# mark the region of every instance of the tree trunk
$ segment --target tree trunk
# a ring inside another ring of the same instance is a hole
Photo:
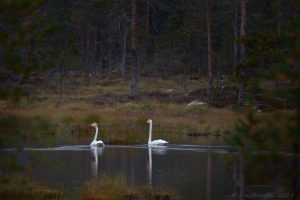
[[[84,32],[85,31],[81,30],[81,45],[80,43],[81,47],[81,57],[82,71],[84,74],[84,79],[87,80],[87,76],[86,63],[85,58],[86,60],[86,53],[85,44],[84,40],[85,40],[84,36]]]
[[[281,35],[281,28],[282,30],[281,25],[282,27],[281,23],[282,19],[281,4],[281,0],[278,0],[278,4],[277,17],[278,18],[277,21],[278,19],[277,24],[277,34],[280,35]]]
[[[236,75],[236,72],[238,60],[238,46],[237,42],[238,32],[238,0],[235,0],[235,4],[234,7],[235,5],[234,13],[234,17],[233,21],[234,20],[233,24],[234,32],[233,55],[233,77],[237,76]]]
[[[149,27],[150,15],[150,0],[147,0],[146,16],[146,33],[150,32],[149,31]]]
[[[202,59],[202,54],[201,47],[200,46],[202,45],[199,45],[198,52],[198,59],[199,57],[198,62],[198,76],[197,74],[198,80],[200,80],[201,73]]]
[[[246,27],[246,1],[248,0],[241,0],[241,21],[240,34],[241,38],[244,38],[246,35],[245,29]],[[243,104],[245,99],[245,84],[243,79],[245,78],[245,69],[241,69],[240,72],[240,84],[239,89],[238,102],[239,104]],[[241,43],[240,50],[240,56],[242,62],[245,58],[245,47],[244,43]]]
[[[62,99],[62,95],[63,85],[63,65],[61,62],[60,67],[60,82],[59,95],[60,101]]]
[[[131,28],[132,30],[131,43],[132,53],[133,67],[132,76],[131,91],[131,95],[136,97],[137,93],[138,78],[139,68],[138,64],[137,47],[136,28],[137,15],[136,10],[136,0],[131,0],[132,10],[132,24]]]
[[[246,35],[245,29],[246,27],[246,1],[248,0],[241,0],[241,24],[240,31],[240,35],[243,39]],[[244,59],[245,57],[245,46],[242,42],[241,44],[240,51],[241,51],[240,53],[241,59]]]
[[[277,7],[278,5],[277,12],[277,35],[280,36],[281,34],[281,29],[282,23],[281,25],[282,21],[281,23],[282,18],[281,7],[281,0],[278,0],[277,5],[278,3]],[[275,78],[273,85],[273,86],[275,90],[278,86],[277,80]]]
[[[46,75],[47,73],[46,78],[46,88],[49,89],[50,89],[52,78],[52,74],[50,69],[49,71],[47,71]]]
[[[183,65],[182,64],[183,68],[183,85],[184,93],[187,94],[188,92],[188,85],[189,75],[190,69],[190,65],[184,63],[187,63],[189,60],[190,55],[189,54],[188,50],[185,50],[184,52],[184,56],[182,61]]]
[[[208,52],[207,54],[208,58],[208,82],[207,95],[208,99],[211,99],[212,91],[212,56],[212,52],[211,29],[211,10],[212,0],[207,0],[207,34]]]
[[[167,54],[166,58],[167,64],[167,70],[164,71],[167,71],[169,73],[171,73],[171,49],[170,44],[168,44],[167,49]]]
[[[187,94],[187,65],[183,65],[184,75],[183,73],[184,78],[183,76],[184,81],[183,79],[184,82],[183,87],[184,87],[183,90],[184,88],[184,93]]]
[[[86,41],[86,45],[85,60],[85,75],[86,81],[88,84],[89,80],[89,72],[90,56],[90,51],[89,53],[90,47],[90,37],[89,26],[87,26]]]
[[[151,4],[151,0],[147,0],[146,13],[146,53],[145,57],[146,56],[145,60],[147,64],[151,62],[151,50],[152,46],[149,35],[150,33],[149,34],[150,18],[150,14],[151,10],[150,8]]]
[[[96,60],[97,56],[96,57],[97,53],[97,45],[98,41],[96,40],[98,40],[97,29],[95,29],[94,36],[94,45],[92,55],[92,60],[93,64],[92,62],[93,68],[93,75],[94,79],[96,77],[97,69],[97,58]]]
[[[104,46],[104,42],[102,34],[102,32],[100,32],[100,36],[99,40],[100,40],[99,44],[100,42],[99,47],[99,71],[98,69],[100,76],[102,73],[102,68],[103,62],[104,58],[103,60],[104,55],[103,54]]]
[[[127,27],[126,18],[125,16],[124,23],[124,31],[123,46],[123,51],[121,63],[121,67],[120,65],[122,76],[124,76],[127,72],[126,60],[127,54]]]
[[[112,25],[110,24],[112,24],[110,21],[109,28],[109,53],[108,51],[109,55],[108,54],[109,58],[109,68],[108,77],[106,78],[110,79],[112,75]],[[110,17],[108,18],[112,19],[112,13],[110,13]]]
[[[108,77],[106,78],[110,79],[112,75],[112,46],[111,41],[112,43],[111,39],[111,35],[109,41],[109,50],[108,48],[109,52],[107,53],[109,53],[108,57],[109,61],[109,66]]]

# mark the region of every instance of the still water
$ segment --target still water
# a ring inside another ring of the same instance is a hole
[[[55,188],[63,188],[67,191],[77,191],[77,195],[72,192],[72,199],[76,198],[80,199],[79,191],[81,187],[85,182],[97,177],[101,177],[102,174],[121,174],[125,176],[129,186],[142,186],[149,185],[155,187],[166,187],[172,190],[177,195],[176,199],[192,200],[211,199],[234,199],[234,172],[228,169],[223,156],[232,156],[231,147],[219,146],[179,145],[169,145],[165,147],[155,148],[149,148],[145,145],[135,146],[106,146],[102,148],[91,148],[86,145],[77,145],[75,146],[67,146],[52,148],[41,148],[37,149],[29,148],[25,149],[18,157],[19,161],[25,166],[25,174],[33,179]],[[64,193],[68,196],[68,192]]]

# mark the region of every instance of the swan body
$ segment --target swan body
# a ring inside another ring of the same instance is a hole
[[[148,142],[148,146],[155,146],[164,145],[168,143],[170,143],[166,141],[161,139],[155,140],[152,141],[152,123],[153,123],[151,119],[150,119],[146,122],[149,123],[149,135]]]
[[[156,140],[155,140],[148,142],[148,145],[163,145],[169,143],[167,141],[160,139]]]
[[[99,146],[103,146],[104,144],[105,143],[101,140],[97,140],[99,141],[92,141],[90,144],[90,146],[95,147]]]
[[[90,125],[96,129],[95,135],[93,140],[90,144],[91,147],[104,146],[104,142],[101,140],[97,140],[98,132],[98,127],[97,123],[93,123]]]

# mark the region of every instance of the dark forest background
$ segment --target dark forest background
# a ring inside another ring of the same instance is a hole
[[[18,87],[33,83],[39,79],[44,84],[49,84],[54,76],[61,76],[61,86],[75,74],[83,76],[86,84],[92,83],[93,79],[119,77],[132,77],[131,95],[135,96],[138,92],[138,81],[140,76],[164,77],[174,75],[180,75],[185,79],[199,79],[203,78],[207,80],[207,94],[208,98],[223,88],[222,80],[229,79],[239,84],[239,91],[235,100],[240,103],[244,102],[245,89],[250,83],[250,79],[255,80],[258,72],[278,70],[289,52],[286,41],[291,42],[297,39],[287,35],[295,30],[297,21],[298,4],[294,0],[267,0],[263,1],[255,0],[211,0],[203,1],[193,0],[181,1],[177,0],[167,1],[146,0],[140,1],[119,0],[57,1],[53,0],[49,1],[45,0],[27,1],[15,0],[17,1],[1,1],[1,19],[0,52],[2,96],[5,96],[7,87]],[[274,84],[280,78],[273,76]],[[296,67],[289,63],[291,68]]]

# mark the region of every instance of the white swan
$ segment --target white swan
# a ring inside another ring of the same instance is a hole
[[[148,142],[148,146],[163,145],[167,144],[168,142],[164,140],[160,139],[151,141],[152,137],[152,120],[150,119],[146,122],[149,123],[149,135]]]
[[[96,129],[95,135],[93,140],[90,144],[91,148],[93,145],[93,147],[98,146],[103,146],[104,144],[105,143],[101,140],[98,140],[97,142],[98,131],[98,127],[97,123],[93,123],[90,125]]]

